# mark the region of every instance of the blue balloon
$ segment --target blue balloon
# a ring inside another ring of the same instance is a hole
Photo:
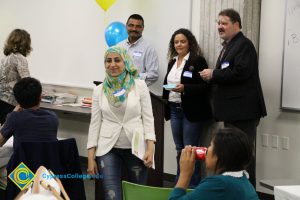
[[[127,32],[126,27],[123,23],[117,21],[115,22],[111,22],[113,23],[109,24],[105,30],[105,36],[106,42],[109,47],[117,44],[127,38],[128,36]]]

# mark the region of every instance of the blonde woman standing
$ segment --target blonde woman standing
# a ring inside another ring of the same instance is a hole
[[[31,45],[31,40],[30,35],[27,31],[20,29],[14,29],[10,34],[8,38],[4,47],[4,51],[5,58],[1,59],[0,72],[0,124],[5,123],[6,115],[12,111],[17,104],[13,94],[13,88],[17,81],[18,81],[22,78],[30,76],[27,59],[26,58],[32,50]]]

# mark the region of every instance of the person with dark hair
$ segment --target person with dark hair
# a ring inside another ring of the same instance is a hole
[[[218,30],[220,38],[224,40],[223,44],[223,48],[220,54],[214,69],[206,69],[200,72],[201,77],[214,85],[214,89],[212,95],[212,101],[214,116],[217,121],[223,121],[225,127],[236,127],[244,131],[253,145],[254,156],[256,151],[256,133],[260,118],[267,115],[262,89],[259,76],[257,53],[253,44],[241,31],[241,19],[239,13],[232,9],[226,9],[219,12],[218,23]],[[250,175],[250,180],[254,187],[256,186],[256,182],[255,155],[247,170]]]
[[[137,14],[133,14],[127,19],[126,26],[128,34],[128,39],[125,40],[119,43],[118,45],[126,49],[133,60],[134,64],[137,68],[139,73],[139,78],[146,81],[147,86],[152,85],[158,78],[158,69],[159,65],[158,58],[157,54],[154,48],[142,37],[142,33],[144,29],[144,20],[142,16]]]
[[[22,79],[14,86],[13,91],[16,101],[18,102],[21,108],[26,109],[39,105],[41,99],[42,89],[41,83],[37,80],[33,78],[31,78],[27,77],[29,78],[24,78]]]
[[[252,145],[245,133],[236,128],[224,128],[216,131],[212,138],[210,145],[207,150],[207,154],[205,159],[206,169],[215,174],[202,180],[198,186],[190,193],[186,194],[186,191],[195,167],[195,148],[187,145],[182,151],[180,162],[181,173],[178,181],[174,189],[170,195],[169,200],[183,200],[185,199],[200,200],[258,200],[257,194],[254,188],[248,179],[248,174],[244,169],[250,161],[253,156]]]
[[[20,29],[16,29],[11,32],[9,36],[4,47],[4,54],[6,57],[1,60],[0,71],[0,124],[4,124],[7,114],[11,112],[17,104],[13,94],[13,87],[17,81],[22,78],[30,76],[28,65],[26,57],[32,50],[31,45],[31,39],[29,34],[27,31]]]
[[[203,122],[212,118],[211,110],[209,102],[209,85],[207,82],[203,81],[198,72],[207,68],[206,60],[202,57],[200,48],[193,33],[187,29],[182,28],[175,31],[172,36],[170,41],[168,54],[169,62],[166,77],[165,75],[164,84],[172,84],[177,86],[172,89],[163,89],[163,98],[168,101],[165,111],[165,119],[167,120],[171,119],[171,127],[177,153],[177,179],[180,173],[179,166],[179,160],[182,149],[187,145],[198,146],[202,127],[203,129]],[[200,163],[196,162],[196,169],[189,187],[193,188],[200,182]]]
[[[46,110],[40,109],[40,105],[42,90],[41,84],[36,78],[26,77],[17,82],[14,87],[13,90],[14,95],[18,104],[13,111],[7,115],[7,119],[0,131],[0,147],[12,136],[14,136],[13,149],[15,150],[21,142],[36,142],[57,141],[58,118],[54,112]]]

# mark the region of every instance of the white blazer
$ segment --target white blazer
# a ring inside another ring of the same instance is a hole
[[[132,89],[128,94],[127,103],[124,116],[123,121],[119,120],[117,116],[112,112],[110,108],[109,103],[104,93],[102,84],[95,87],[93,92],[92,113],[88,137],[87,149],[94,147],[96,147],[96,156],[101,156],[109,152],[113,147],[118,139],[122,129],[123,128],[129,140],[132,141],[132,138],[135,131],[144,135],[145,140],[150,140],[155,141],[154,120],[152,111],[152,107],[149,90],[146,84],[143,80],[136,79],[135,84]]]

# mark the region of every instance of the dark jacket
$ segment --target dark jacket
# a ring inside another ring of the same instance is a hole
[[[254,46],[250,40],[244,36],[242,32],[239,32],[229,43],[226,47],[223,57],[218,59],[215,70],[213,72],[213,76],[211,81],[214,85],[213,96],[213,109],[216,120],[223,121],[231,121],[244,120],[257,119],[266,115],[266,109],[264,101],[263,94],[259,77],[257,54]]]
[[[200,56],[192,59],[191,54],[189,58],[186,62],[181,75],[181,84],[184,84],[184,91],[181,95],[181,105],[185,115],[188,120],[193,121],[202,121],[207,120],[212,118],[211,107],[209,101],[209,96],[210,86],[207,82],[203,81],[198,72],[203,70],[207,68],[207,64],[205,59]],[[167,84],[167,77],[172,67],[176,61],[174,58],[168,65],[167,73],[164,80],[164,84]],[[166,105],[165,112],[165,119],[168,120],[170,119],[169,105]],[[163,90],[163,99],[168,100],[169,96],[169,91],[164,89]],[[192,71],[192,78],[182,76],[185,71]]]

